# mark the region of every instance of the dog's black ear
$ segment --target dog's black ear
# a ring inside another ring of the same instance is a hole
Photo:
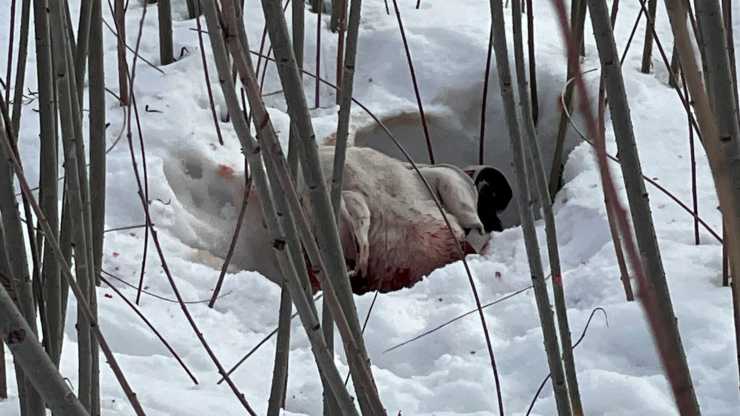
[[[508,207],[513,195],[511,187],[506,178],[501,172],[494,168],[490,167],[484,167],[481,169],[477,169],[474,179],[476,187],[478,191],[478,202],[477,211],[486,232],[497,231],[503,231],[503,226],[498,214]]]

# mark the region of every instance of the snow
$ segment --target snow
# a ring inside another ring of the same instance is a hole
[[[239,179],[216,175],[221,164],[242,172],[242,155],[230,123],[220,123],[226,145],[218,145],[208,105],[194,21],[185,18],[184,2],[175,1],[175,51],[187,50],[177,62],[162,68],[164,75],[138,60],[135,85],[146,149],[152,215],[178,288],[186,300],[209,299],[219,273],[221,247],[230,237],[239,198]],[[576,340],[594,307],[604,308],[609,322],[598,312],[575,355],[585,412],[590,415],[677,414],[639,303],[626,303],[609,233],[598,174],[590,147],[582,143],[570,154],[555,207],[571,329]],[[426,337],[388,353],[382,351],[475,307],[462,266],[459,262],[435,271],[414,288],[378,297],[365,336],[376,380],[389,414],[455,416],[497,415],[493,379],[478,318],[474,314]],[[736,415],[740,410],[730,290],[721,286],[721,246],[702,228],[700,245],[694,245],[691,216],[648,184],[656,228],[681,333],[704,415]],[[196,375],[201,384],[195,386],[146,326],[108,287],[98,289],[100,325],[148,415],[244,414],[243,410],[226,385],[216,385],[219,376],[176,305],[144,294],[140,307]],[[427,112],[459,137],[440,137],[439,141],[451,140],[463,155],[475,143],[490,16],[486,2],[424,0],[419,11],[408,1],[400,5]],[[644,172],[689,204],[691,198],[687,122],[676,93],[667,86],[667,74],[656,54],[653,74],[639,74],[643,23],[625,61],[624,70]],[[275,327],[280,289],[256,273],[231,270],[215,310],[201,303],[187,305],[221,362],[228,368]],[[382,118],[415,117],[415,102],[395,17],[386,15],[381,1],[364,2],[355,96]],[[533,294],[529,290],[486,309],[499,369],[507,415],[524,414],[547,369]],[[497,235],[488,254],[468,256],[483,302],[494,300],[531,285],[521,231],[514,226]],[[536,37],[541,109],[540,140],[547,142],[557,128],[557,97],[564,82],[565,62],[559,31],[549,2],[536,1]],[[125,137],[111,151],[108,159],[107,228],[144,223]],[[321,386],[306,337],[298,321],[294,321],[286,414],[321,414]],[[143,229],[106,233],[104,269],[131,284],[137,283],[143,255]],[[234,374],[234,380],[260,415],[266,410],[275,340],[270,340]],[[722,230],[712,180],[703,150],[697,147],[699,213],[716,230]],[[25,107],[20,144],[30,181],[37,181],[38,128],[34,102]],[[489,93],[488,132],[490,152],[505,161],[508,145],[494,76]],[[134,414],[105,362],[101,359],[103,414],[113,416]],[[61,372],[76,386],[75,302],[68,312]],[[331,136],[337,123],[333,92],[322,85],[322,108],[312,113],[319,138]],[[150,243],[145,279],[147,291],[172,299],[173,295]],[[148,6],[140,52],[148,60],[158,63],[156,7]],[[635,2],[621,2],[616,33],[618,46],[623,48],[640,6]],[[263,22],[258,2],[247,1],[247,25],[252,49],[258,48]],[[324,19],[322,77],[333,81],[335,42]],[[287,140],[288,120],[279,94],[266,99],[282,142]],[[105,28],[106,83],[116,91],[115,39]],[[108,143],[112,145],[123,125],[123,111],[108,97]],[[313,71],[316,16],[309,14],[306,21],[306,69]],[[143,4],[132,0],[127,16],[128,40],[133,46]],[[550,384],[546,385],[532,414],[549,415],[556,413]],[[667,48],[672,43],[665,11],[660,1],[657,29]],[[353,132],[372,130],[372,121],[355,106],[352,119]],[[18,415],[15,387],[11,381],[11,399],[0,403],[1,416]],[[598,67],[593,40],[587,36],[585,69]],[[265,93],[281,89],[273,66],[269,67]],[[360,317],[365,317],[373,295],[356,297]],[[0,28],[0,50],[7,50],[7,27]],[[307,99],[313,103],[314,83],[306,78]],[[131,300],[136,290],[113,282]],[[217,83],[213,84],[220,113],[224,108]],[[35,91],[35,74],[28,72],[27,87]],[[342,353],[337,354],[340,372],[348,371]],[[0,23],[9,21],[8,7],[0,9]],[[599,81],[596,71],[586,76],[592,85]],[[36,66],[32,43],[28,68]],[[608,127],[609,148],[614,153],[613,134]],[[537,224],[544,248],[544,226]],[[107,7],[104,19],[112,23]]]

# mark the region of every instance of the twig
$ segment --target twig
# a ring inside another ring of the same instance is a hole
[[[476,313],[478,310],[477,308],[468,311],[430,329],[426,330],[419,334],[407,340],[392,346],[384,350],[383,353],[387,353],[398,349],[438,331],[466,317]],[[482,305],[481,308],[485,309],[514,297],[533,288],[533,284],[501,297],[495,300]],[[546,279],[550,279],[549,275]]]
[[[594,316],[597,311],[601,311],[604,315],[606,327],[608,327],[608,316],[604,308],[598,307],[592,310],[590,315],[585,325],[579,338],[573,346],[572,349],[574,349],[582,342],[585,337],[590,326],[590,324]],[[529,406],[525,415],[529,416],[541,392],[549,380],[551,375],[549,373],[544,379],[537,390]]]
[[[235,364],[227,371],[226,375],[231,375],[235,371],[248,359],[263,345],[268,341],[275,335],[276,335],[279,329],[277,326],[253,347]],[[313,301],[317,301],[323,297],[323,292],[315,297],[314,296]],[[296,312],[291,315],[291,320],[297,316],[298,316],[298,312]],[[224,380],[223,376],[216,384],[221,384]]]
[[[220,125],[216,111],[212,88],[206,58],[200,19],[200,14],[195,18],[196,20],[199,46],[206,87],[212,116],[219,144],[223,146],[224,144]],[[197,0],[198,4],[200,10],[200,0]]]
[[[14,90],[12,116],[12,128],[17,138],[20,127],[21,109],[23,102],[23,91],[25,80],[28,50],[29,27],[30,13],[30,0],[22,0],[20,37],[18,51]],[[9,54],[12,54],[12,34],[9,44]],[[10,59],[7,65],[11,65]],[[8,82],[11,82],[9,77]],[[8,84],[8,89],[11,87]]]
[[[9,16],[8,43],[6,75],[5,92],[5,102],[9,102],[10,98],[11,80],[13,61],[13,49],[15,30],[16,0],[12,0],[9,4],[10,11]]]
[[[181,309],[191,328],[214,364],[220,373],[224,374],[224,370],[220,362],[205,338],[191,314],[187,306],[184,302],[170,270],[164,251],[159,240],[157,232],[152,222],[148,201],[145,196],[144,189],[136,162],[136,158],[133,151],[133,147],[130,143],[130,154],[132,161],[133,169],[138,189],[138,195],[144,211],[147,224],[165,275],[177,299]],[[249,404],[245,397],[230,378],[226,377],[227,382],[235,396],[242,405],[251,415],[256,416],[256,414]],[[146,2],[142,13],[142,17],[136,44],[136,50],[139,49],[141,38],[144,18],[146,11]],[[130,92],[133,92],[136,70],[136,55],[132,63],[131,76],[131,81],[129,87]],[[129,130],[128,137],[131,143],[131,135]]]
[[[208,304],[209,308],[213,308],[222,288],[223,282],[235,250],[244,220],[251,188],[251,178],[246,177],[242,203],[238,216],[234,232],[223,264],[221,268],[218,280],[213,292],[213,294]]]
[[[534,122],[536,126],[539,119],[539,104],[537,82],[536,64],[534,22],[534,13],[532,0],[526,0],[527,18],[527,29],[528,51],[529,77],[532,112]]]
[[[525,158],[530,167],[529,179],[533,179],[534,185],[541,203],[545,226],[548,257],[552,276],[552,284],[554,301],[561,347],[563,364],[572,413],[581,416],[584,412],[579,390],[574,357],[572,353],[571,335],[569,326],[557,234],[552,198],[549,192],[535,127],[529,95],[525,64],[521,17],[521,0],[512,0],[512,11],[514,38],[515,62],[521,118],[528,147],[525,151]]]
[[[136,229],[138,229],[146,227],[146,224],[140,224],[138,225],[133,225],[127,226],[117,227],[106,229],[103,231],[104,233],[129,230]]]
[[[628,221],[626,212],[618,202],[618,195],[609,169],[604,136],[600,133],[593,113],[584,80],[580,72],[580,66],[567,24],[564,1],[558,0],[555,3],[563,36],[569,52],[569,60],[574,63],[576,70],[576,82],[582,109],[588,122],[589,134],[596,137],[597,143],[596,149],[598,165],[601,173],[602,185],[614,208],[621,232],[624,237],[627,254],[640,287],[640,298],[643,305],[669,381],[674,389],[678,406],[686,414],[699,414],[697,401],[691,386],[690,377],[681,345],[665,284],[664,275],[657,276],[655,271],[659,262],[654,253],[644,257],[649,257],[651,274],[649,281],[643,265],[643,257],[638,250]],[[622,77],[615,58],[616,50],[604,0],[589,0],[592,21],[598,19],[600,23],[594,24],[601,59],[608,77]],[[641,249],[652,252],[648,247],[651,242],[642,240]],[[612,104],[620,92],[611,92]],[[635,220],[636,224],[642,224],[642,218]],[[616,80],[613,85],[620,86]],[[660,286],[660,293],[655,289]]]
[[[545,284],[543,267],[540,256],[540,250],[532,211],[529,205],[528,197],[530,193],[527,175],[526,155],[520,130],[520,126],[515,104],[505,27],[503,5],[501,0],[490,0],[490,9],[494,30],[494,48],[500,93],[505,112],[516,175],[516,181],[520,190],[517,194],[517,202],[528,260],[543,337],[546,356],[551,373],[553,373],[552,383],[559,416],[567,416],[571,414],[568,391],[563,366],[561,362],[561,352],[547,288]],[[501,407],[499,412],[503,414]]]
[[[86,299],[86,295],[81,289],[72,273],[59,244],[52,231],[47,220],[33,196],[19,160],[12,150],[11,141],[7,135],[2,134],[4,142],[0,145],[5,146],[10,162],[13,166],[20,188],[27,198],[45,235],[46,243],[53,251],[61,266],[60,268],[67,283],[77,299],[78,307],[86,316],[89,321],[90,327],[98,342],[117,380],[121,386],[134,409],[137,416],[144,416],[145,414],[135,394],[131,388],[100,330],[94,315]],[[5,105],[0,99],[0,107],[5,113]]]
[[[719,243],[723,243],[723,238],[708,224],[697,214],[673,193],[653,179],[648,176],[643,174],[642,178],[672,200],[701,224],[705,230],[711,234]],[[596,146],[595,140],[587,136],[579,127],[572,118],[572,114],[570,112],[566,112],[566,116],[570,125],[576,132],[580,138],[595,148]],[[607,158],[617,163],[621,164],[620,159],[610,154],[606,154]],[[567,83],[571,83],[575,81],[575,77],[567,81]],[[582,72],[584,75],[592,70]]]
[[[318,0],[317,16],[316,39],[316,57],[315,61],[316,73],[320,75],[321,59],[321,28],[323,8],[324,8],[323,0]],[[315,108],[320,108],[320,82],[316,81],[314,95],[315,93]]]
[[[133,289],[138,290],[137,285],[130,283],[122,278],[111,273],[101,268],[101,273],[123,284],[128,287]],[[142,290],[142,293],[165,302],[172,303],[179,303],[177,299],[169,298],[146,290]],[[209,302],[209,299],[203,299],[202,300],[186,301],[182,302],[189,305],[192,304],[204,304]],[[219,296],[219,299],[226,297],[232,294],[234,292],[230,291]]]
[[[437,208],[445,221],[447,229],[452,233],[452,227],[435,193],[420,171],[416,164],[404,147],[383,122],[370,109],[357,99],[352,98],[352,102],[362,109],[383,131],[403,155],[407,162],[411,164],[412,168],[422,182],[432,198]],[[485,319],[482,313],[482,309],[470,268],[460,247],[457,247],[459,255],[465,269],[468,280],[475,299],[484,332],[490,359],[494,361],[492,346]],[[306,70],[299,70],[304,74],[320,80],[324,84],[338,91],[338,87],[330,82]],[[258,53],[254,51],[250,51],[251,54],[257,55]],[[495,375],[497,371],[493,368]],[[274,60],[271,57],[266,59]]]
[[[553,152],[553,158],[550,170],[549,185],[550,194],[554,197],[560,185],[563,166],[562,158],[567,130],[567,124],[563,111],[559,119],[557,135],[555,139],[555,148]],[[571,16],[570,29],[573,33],[574,39],[574,46],[577,50],[581,51],[584,45],[584,28],[586,12],[586,0],[573,0],[571,3]],[[561,108],[561,111],[566,110],[571,111],[573,103],[572,104],[573,91],[571,87],[565,90],[566,95],[564,100],[566,107]],[[574,75],[573,63],[569,61],[567,65],[567,79],[571,79]]]
[[[143,136],[134,89],[137,65],[137,59],[143,33],[143,28],[147,10],[147,4],[145,2],[139,22],[135,51],[128,82],[129,88],[128,94],[129,100],[127,105],[126,136],[128,141],[132,164],[139,189],[140,197],[144,199],[148,205],[149,198],[148,181],[148,175]],[[131,123],[132,113],[135,117],[138,133],[144,178],[143,187],[140,177],[134,152]],[[139,288],[143,287],[143,284],[148,254],[149,234],[150,227],[145,228],[144,247],[140,269]],[[137,292],[136,304],[139,304],[141,292]],[[149,215],[145,218],[149,221]]]
[[[410,50],[406,36],[398,5],[397,0],[393,0],[393,4],[399,27],[410,72],[415,95],[419,111],[424,134],[427,146],[430,164],[435,164],[435,161],[430,134],[426,118],[416,75],[414,68]]]
[[[279,222],[276,215],[277,211],[270,196],[271,186],[267,179],[265,168],[265,163],[271,162],[270,155],[263,161],[261,150],[279,146],[260,98],[255,75],[251,66],[251,60],[246,59],[244,52],[247,48],[243,23],[234,23],[234,2],[223,2],[230,9],[221,15],[227,20],[219,19],[215,2],[209,0],[204,6],[205,16],[223,93],[230,111],[232,124],[242,145],[254,176],[268,230],[275,243],[272,247],[282,273],[285,278],[311,344],[315,359],[325,377],[332,377],[335,382],[332,386],[334,393],[343,397],[344,410],[349,414],[357,414],[348,393],[340,384],[340,378],[332,357],[328,354],[316,317],[315,307],[306,296],[303,283],[309,284],[303,254],[300,249],[290,211],[285,210],[284,193],[278,192],[273,193],[277,200],[277,208],[288,216],[283,215]],[[259,146],[250,133],[246,120],[238,110],[239,106],[234,83],[231,77],[228,59],[228,52],[221,31],[226,31],[230,49],[240,75],[242,84],[249,92],[250,105],[254,111],[261,111],[257,115],[260,119],[259,126],[270,127],[260,137],[271,141],[270,146]],[[277,4],[277,15],[284,19],[280,4]],[[284,233],[283,226],[293,227]],[[270,19],[266,19],[269,27]]]
[[[379,292],[375,291],[374,295],[365,317],[362,327],[362,334],[364,335],[366,328],[375,305],[378,298]],[[347,374],[347,375],[344,382],[345,386],[346,386],[350,378],[351,374]]]
[[[100,279],[124,301],[144,322],[152,331],[177,361],[193,382],[193,383],[197,385],[199,384],[197,379],[186,365],[178,354],[149,320],[139,309],[135,304],[130,301],[114,286],[106,279],[100,275]]]
[[[339,220],[341,211],[342,197],[342,188],[352,103],[351,98],[353,94],[354,80],[362,4],[362,0],[352,0],[349,15],[346,56],[342,56],[344,45],[344,33],[346,25],[346,3],[341,3],[342,13],[339,22],[340,27],[338,33],[340,44],[338,51],[337,84],[342,86],[341,94],[336,94],[339,109],[332,174],[331,190],[330,194],[334,217]],[[333,349],[333,322],[328,303],[324,303],[323,307],[322,318],[324,333],[328,348]],[[326,415],[338,414],[338,410],[335,399],[330,395],[325,395],[324,411]],[[344,385],[348,384],[346,378]],[[316,83],[321,83],[317,78]]]
[[[485,68],[484,75],[480,122],[479,151],[478,163],[482,165],[485,161],[484,150],[487,108],[487,101],[489,82],[490,78],[491,60],[493,48],[493,23],[491,23]]]
[[[332,313],[343,339],[360,407],[365,412],[380,413],[384,412],[370,366],[355,307],[340,240],[337,222],[334,216],[319,158],[314,129],[302,85],[302,81],[292,48],[286,22],[279,3],[263,0],[262,7],[276,58],[282,63],[277,68],[285,93],[291,119],[295,123],[301,149],[303,173],[308,196],[313,208],[317,241],[314,240],[307,223],[300,215],[301,210],[288,174],[287,164],[283,165],[277,173],[283,191],[288,191],[288,204],[297,219],[302,242],[306,245],[311,265],[319,264],[321,270],[326,272],[325,277],[321,282],[332,306]],[[263,113],[256,116],[267,126],[259,132],[269,140],[268,157],[274,159],[268,163],[285,164],[284,159],[280,154],[281,149],[267,114],[263,110],[259,97],[250,97],[250,103]],[[239,52],[248,58],[246,35],[240,24],[238,28],[242,47]],[[335,395],[342,394],[346,390],[343,385],[332,388]],[[250,76],[247,67],[245,75]]]

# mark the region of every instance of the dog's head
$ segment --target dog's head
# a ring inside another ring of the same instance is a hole
[[[512,198],[512,189],[504,175],[498,170],[492,167],[483,165],[465,167],[464,171],[473,179],[478,192],[477,212],[486,232],[499,231],[503,231],[503,225],[498,214],[505,210]]]

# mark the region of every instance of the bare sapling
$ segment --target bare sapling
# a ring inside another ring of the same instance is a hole
[[[286,242],[286,236],[275,214],[275,209],[272,197],[280,198],[280,194],[271,192],[261,154],[261,148],[250,134],[246,119],[241,112],[237,111],[239,105],[233,81],[231,79],[227,50],[222,35],[223,29],[214,2],[209,0],[204,2],[203,7],[223,93],[230,110],[235,116],[230,118],[240,140],[246,151],[250,169],[254,176],[255,186],[260,196],[261,208],[265,217],[268,230],[276,242]],[[333,361],[333,356],[329,354],[322,334],[313,302],[306,298],[304,286],[286,246],[282,244],[273,244],[273,250],[295,305],[312,346],[314,356],[322,374],[328,380],[334,380],[330,385],[345,414],[358,414],[348,393],[341,383],[341,378]],[[285,222],[289,222],[289,215]]]
[[[20,311],[17,307],[4,287],[0,284],[0,339],[6,343],[13,354],[14,360],[23,371],[30,383],[41,396],[37,399],[43,412],[44,403],[56,414],[66,416],[88,416],[88,413],[76,397],[45,351]],[[1,237],[0,239],[0,248],[4,247],[5,241]],[[2,225],[0,225],[0,236],[4,237],[2,230]]]
[[[6,141],[8,145],[4,147],[0,142],[0,190],[0,213],[6,237],[6,252],[15,254],[8,259],[11,273],[10,277],[14,282],[16,293],[16,302],[29,326],[29,334],[38,335],[36,323],[37,316],[26,254],[26,242],[15,193],[13,176],[16,168],[10,163],[10,159],[17,156],[16,140],[12,131],[11,122],[4,99],[0,98],[0,141]],[[38,416],[43,415],[43,403],[19,363],[15,361],[16,376],[22,416]]]
[[[525,65],[521,16],[521,0],[512,0],[512,14],[514,38],[515,60],[519,102],[526,141],[526,160],[531,166],[531,174],[528,179],[534,182],[533,186],[538,194],[544,216],[548,252],[554,299],[563,358],[563,364],[572,411],[574,415],[580,416],[584,413],[579,390],[568,318],[558,244],[557,233],[551,198],[540,152],[531,104]]]
[[[637,240],[637,246],[633,239],[633,231],[627,219],[625,211],[618,202],[618,196],[609,169],[603,134],[598,131],[596,119],[590,106],[582,75],[577,71],[576,80],[583,110],[586,116],[590,135],[597,138],[597,158],[603,185],[609,201],[613,204],[628,255],[636,278],[640,286],[639,296],[655,339],[662,362],[675,395],[678,406],[682,414],[699,414],[698,408],[671,305],[651,217],[649,203],[641,175],[635,178],[636,173],[623,169]],[[605,1],[589,0],[589,4],[595,36],[605,78],[614,128],[620,152],[620,161],[638,172],[640,168],[620,66],[608,12]],[[563,27],[565,40],[569,47],[569,58],[579,67],[571,41],[570,33]],[[556,3],[562,27],[565,21],[563,1]]]
[[[700,49],[704,51],[705,78],[709,87],[707,91],[709,103],[709,110],[713,109],[713,119],[717,125],[721,157],[725,158],[726,170],[714,163],[708,147],[712,144],[705,134],[703,143],[709,157],[720,197],[720,208],[723,218],[727,260],[727,272],[731,276],[740,269],[740,186],[740,166],[737,162],[740,158],[740,126],[738,122],[738,113],[735,80],[732,74],[734,70],[728,52],[728,41],[719,0],[709,0],[695,3],[698,28],[701,34]],[[734,315],[738,366],[740,369],[740,286],[733,278],[731,285],[733,293],[732,298]],[[717,176],[727,176],[726,180],[730,180],[730,188],[725,190],[731,203],[723,203],[722,190]]]
[[[89,76],[89,116],[90,204],[91,244],[93,274],[90,283],[89,292],[91,307],[95,314],[97,311],[97,297],[96,288],[100,283],[100,278],[103,255],[103,239],[105,223],[106,171],[106,113],[103,36],[102,29],[102,0],[91,0],[92,15],[90,24],[88,78]],[[91,341],[91,369],[93,382],[91,391],[92,415],[96,416],[100,414],[99,349],[96,340],[92,336]]]
[[[529,188],[525,155],[513,93],[511,72],[508,59],[508,49],[505,30],[503,4],[501,0],[490,0],[490,8],[494,33],[494,49],[501,96],[504,108],[511,144],[518,187],[517,199],[531,275],[533,283],[537,307],[543,334],[546,353],[551,375],[557,410],[560,416],[572,415],[565,375],[561,361],[561,354],[553,315],[546,286],[532,210],[528,200]]]
[[[348,344],[348,334],[343,334],[343,340],[347,351],[355,387],[363,411],[373,409],[373,413],[384,413],[372,375],[350,286],[336,223],[327,188],[319,163],[317,143],[303,89],[302,79],[295,61],[285,18],[280,9],[280,4],[269,0],[262,0],[263,10],[277,62],[278,71],[286,97],[289,113],[301,138],[300,143],[302,151],[301,163],[316,221],[317,237],[323,260],[328,269],[328,275],[337,291],[339,302],[350,326],[355,345]]]
[[[266,139],[267,143],[263,145],[267,155],[266,164],[269,171],[278,166],[277,177],[290,206],[290,213],[298,222],[298,228],[312,266],[320,270],[326,270],[324,253],[320,253],[315,240],[304,217],[284,160],[278,140],[258,91],[248,53],[247,40],[243,25],[232,21],[227,21],[238,33],[239,43],[229,42],[228,44],[240,72],[242,84],[246,86],[250,104],[254,108],[256,120],[265,120],[259,122],[258,137]],[[355,389],[359,392],[375,390],[367,360],[356,359],[360,350],[358,346],[362,344],[352,332],[352,327],[347,323],[346,312],[338,308],[343,305],[337,300],[336,281],[322,278],[327,274],[319,272],[319,278],[333,309],[333,313],[345,342],[351,370],[355,370]],[[359,393],[361,407],[370,405],[380,409],[379,401],[366,401],[362,393]],[[282,199],[277,199],[277,209],[285,212]],[[336,262],[338,258],[344,267],[342,252],[337,256],[330,257]],[[295,233],[286,228],[289,243]],[[292,56],[292,50],[289,42],[284,45]],[[349,291],[348,281],[343,280],[339,283],[344,283]],[[284,224],[290,228],[295,226],[290,222]],[[224,7],[230,6],[232,2],[225,2]],[[274,36],[272,42],[278,52]],[[306,166],[304,157],[303,162],[305,176]],[[271,21],[266,18],[269,30]],[[302,258],[298,253],[294,258]],[[305,98],[301,90],[301,97]]]
[[[28,50],[30,10],[31,0],[23,0],[21,10],[21,20],[20,35],[14,85],[12,113],[11,114],[11,123],[13,132],[17,137],[20,127],[20,123],[23,101],[23,91],[25,84],[25,80]],[[12,42],[9,49],[12,50]],[[10,84],[10,78],[6,81]]]
[[[39,162],[40,182],[39,200],[50,227],[53,238],[59,239],[59,210],[57,138],[55,98],[52,77],[51,44],[49,25],[48,0],[34,0],[34,23],[36,54],[36,67],[38,91],[38,101],[40,132],[40,158]],[[49,333],[45,334],[45,345],[54,363],[58,366],[61,353],[64,327],[62,293],[62,281],[57,260],[48,244],[43,244],[43,259],[42,278],[44,286],[43,291],[46,302],[46,322]]]
[[[393,0],[393,4],[402,39],[406,57],[409,68],[417,104],[419,110],[420,118],[427,146],[430,164],[434,164],[435,160],[431,138],[428,125],[425,114],[419,86],[415,71],[411,54],[397,1],[398,0]]]
[[[489,35],[483,84],[480,118],[478,159],[478,163],[482,165],[485,163],[485,137],[486,123],[487,107],[489,84],[490,79],[491,61],[493,50],[493,25],[491,24]]]
[[[50,1],[50,18],[54,56],[53,60],[58,108],[61,123],[66,187],[65,192],[69,200],[73,215],[73,231],[76,277],[85,301],[89,303],[90,285],[93,279],[93,272],[90,241],[89,212],[86,166],[84,153],[82,149],[83,141],[80,110],[78,99],[72,50],[67,33],[64,12],[59,1]],[[90,319],[82,308],[78,308],[78,375],[79,379],[78,397],[85,408],[91,411],[92,371]]]
[[[564,94],[565,108],[561,110],[561,115],[558,126],[558,131],[555,140],[555,147],[549,178],[549,189],[551,196],[555,195],[560,185],[563,166],[563,160],[562,160],[566,135],[568,127],[566,116],[566,109],[569,114],[573,107],[573,85],[569,84]],[[573,0],[571,3],[571,27],[574,37],[575,46],[579,51],[583,48],[584,40],[584,30],[586,14],[586,0]],[[569,60],[567,68],[567,79],[574,78],[574,69],[572,64]]]
[[[358,46],[359,32],[362,4],[362,0],[351,0],[346,51],[338,62],[342,62],[341,75],[339,65],[337,75],[337,84],[341,87],[337,94],[339,109],[331,188],[331,201],[335,218],[339,218],[341,207],[343,175],[348,138],[351,112],[355,65]],[[333,323],[327,303],[325,301],[322,315],[324,330],[324,335],[330,348],[333,346]],[[326,415],[338,414],[335,401],[330,397],[325,397],[324,409]],[[344,45],[343,35],[345,24],[346,4],[342,4],[343,10],[340,22],[339,34],[340,38],[340,45]],[[338,54],[345,52],[340,50]]]
[[[124,6],[125,0],[114,0],[114,19],[117,37],[117,54],[118,70],[119,92],[119,101],[121,106],[125,106],[129,104],[128,83],[128,70],[126,46],[126,25],[125,16],[126,10]]]

